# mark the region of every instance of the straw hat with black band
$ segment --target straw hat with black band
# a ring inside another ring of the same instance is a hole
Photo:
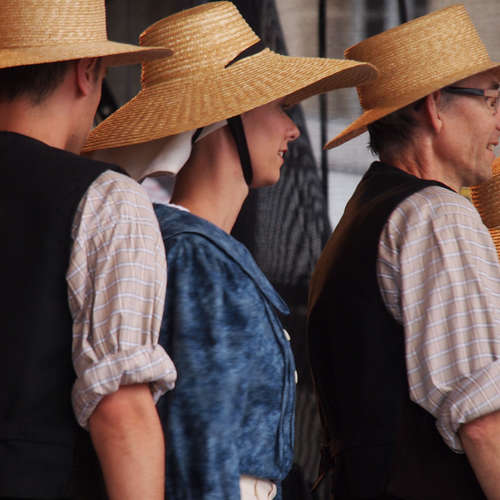
[[[107,37],[105,7],[105,0],[0,0],[0,69],[4,68],[72,60],[86,58],[103,57],[107,66],[116,66],[136,63],[170,55],[171,51],[167,48],[138,46],[109,41]]]
[[[500,158],[496,158],[492,165],[492,178],[486,182],[480,185],[471,187],[470,190],[471,199],[481,216],[483,222],[489,230],[500,259]]]
[[[287,104],[294,104],[310,96],[337,88],[352,86],[376,78],[376,70],[369,64],[343,60],[282,56],[266,48],[231,2],[212,2],[177,13],[153,24],[140,37],[140,45],[169,46],[175,53],[170,59],[144,63],[142,74],[142,88],[138,95],[109,117],[91,132],[84,151],[122,147],[156,140],[209,125],[240,115],[245,112],[285,96]],[[237,122],[231,129],[242,129]],[[237,138],[242,131],[233,132]],[[138,172],[135,177],[142,177]]]
[[[500,63],[491,60],[468,14],[463,5],[455,5],[421,17],[369,38],[347,49],[344,54],[346,58],[369,62],[375,65],[379,71],[379,78],[375,83],[363,84],[357,87],[363,114],[341,133],[325,145],[325,149],[336,147],[366,131],[367,125],[440,89],[463,79],[485,71],[500,68]]]

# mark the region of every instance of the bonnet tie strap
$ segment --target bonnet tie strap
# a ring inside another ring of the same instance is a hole
[[[245,181],[249,187],[252,185],[253,174],[248,147],[241,118],[238,114],[237,116],[227,119],[228,125],[236,144]],[[260,39],[259,41],[246,49],[240,53],[233,59],[224,66],[227,68],[238,61],[256,54],[260,52],[266,48],[265,44]]]
[[[245,181],[249,187],[251,186],[253,175],[248,146],[242,123],[241,115],[237,115],[237,116],[227,119],[228,125],[236,144]]]
[[[260,39],[258,42],[245,49],[223,67],[227,68],[238,61],[245,58],[256,54],[267,48],[265,44]]]

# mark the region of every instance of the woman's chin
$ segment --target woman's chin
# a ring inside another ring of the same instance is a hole
[[[277,183],[280,179],[280,173],[279,170],[275,176],[268,176],[260,178],[256,178],[255,175],[250,187],[255,188],[268,187],[273,185]]]

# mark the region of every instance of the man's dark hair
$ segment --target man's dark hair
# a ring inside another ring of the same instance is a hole
[[[26,95],[32,100],[33,104],[39,104],[54,91],[63,80],[69,68],[73,61],[56,62],[0,69],[0,101],[11,101],[22,95]]]
[[[388,153],[396,154],[405,146],[409,143],[411,137],[418,125],[418,122],[415,115],[422,107],[426,98],[426,96],[378,120],[367,126],[370,138],[369,149],[376,155],[380,157]],[[447,107],[456,96],[442,91],[440,95],[439,108]]]
[[[420,108],[425,98],[423,98],[380,119],[368,125],[367,128],[370,136],[369,149],[376,155],[380,156],[388,152],[396,153],[398,151],[408,143],[418,123],[415,117],[414,112]]]

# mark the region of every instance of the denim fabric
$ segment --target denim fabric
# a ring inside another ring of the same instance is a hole
[[[279,484],[291,468],[293,457],[294,432],[295,368],[291,348],[276,313],[288,313],[288,309],[256,264],[246,248],[222,230],[205,220],[170,206],[154,205],[166,248],[168,273],[166,305],[159,341],[169,353],[178,369],[178,381],[175,389],[162,397],[158,405],[166,439],[166,497],[170,500],[232,500],[240,498],[239,481],[241,473],[269,479]]]

